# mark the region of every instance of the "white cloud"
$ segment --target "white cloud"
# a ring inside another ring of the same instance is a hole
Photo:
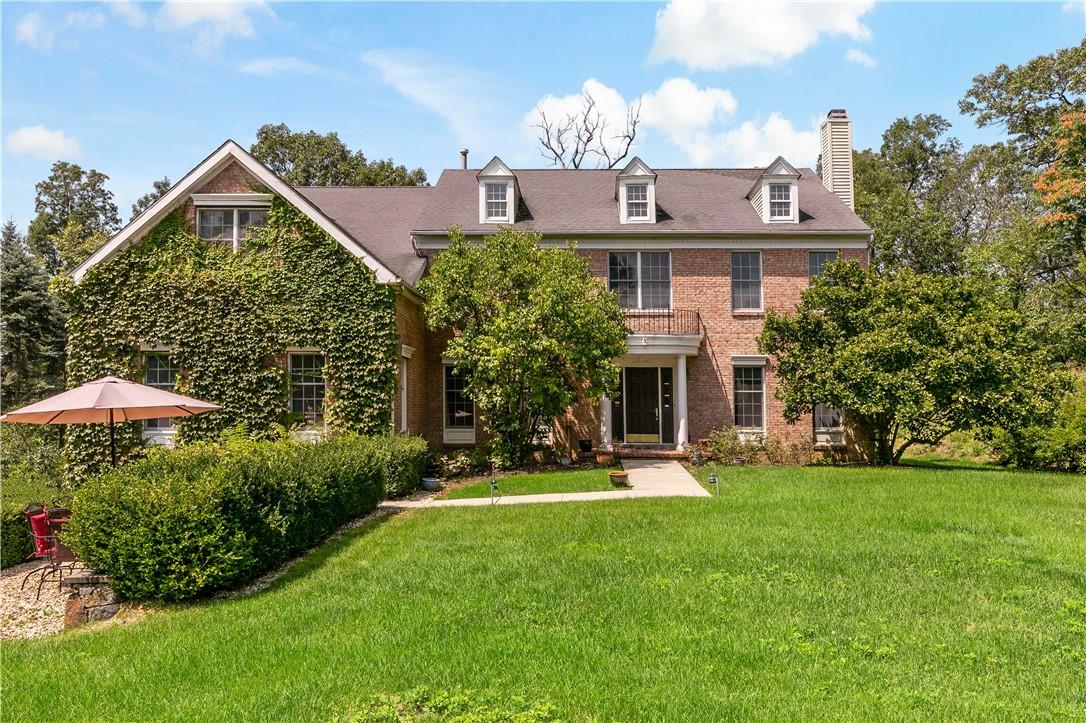
[[[361,60],[380,74],[383,81],[404,96],[435,113],[447,123],[460,143],[479,144],[493,147],[495,143],[493,119],[498,115],[498,110],[486,94],[486,89],[495,87],[497,79],[489,79],[477,72],[406,50],[371,50],[362,55]]]
[[[82,11],[74,11],[67,13],[60,21],[51,21],[44,18],[38,12],[32,11],[25,14],[16,26],[16,41],[36,50],[48,51],[52,49],[56,37],[61,33],[71,28],[82,30],[98,30],[105,26],[106,16],[96,9]]]
[[[16,25],[16,41],[36,50],[51,50],[56,29],[48,26],[39,13],[32,11],[26,13]]]
[[[1066,2],[1061,6],[1063,11],[1069,13],[1080,13],[1086,16],[1086,0],[1080,0],[1078,1],[1070,1]]]
[[[535,138],[539,112],[543,111],[554,122],[581,108],[583,93],[589,93],[596,101],[600,113],[614,125],[622,122],[628,110],[641,102],[641,122],[637,145],[650,142],[657,133],[685,153],[690,163],[696,166],[764,166],[781,154],[795,165],[810,165],[816,160],[819,148],[816,118],[812,121],[809,130],[799,129],[779,113],[772,113],[762,124],[749,119],[737,126],[732,123],[738,103],[730,91],[712,87],[700,88],[687,78],[673,78],[629,103],[614,89],[595,79],[586,80],[580,92],[564,96],[547,95],[523,118],[522,127],[526,137]]]
[[[12,131],[4,138],[4,147],[7,152],[16,155],[26,155],[45,160],[52,161],[77,157],[82,153],[77,141],[61,131],[49,129],[40,124],[32,126],[23,126]]]
[[[875,58],[863,51],[853,47],[846,52],[845,57],[848,61],[861,65],[868,68],[874,68],[878,64]]]
[[[873,0],[859,0],[855,2],[788,2],[784,0],[763,0],[757,3],[745,2],[702,3],[674,0],[657,13],[655,38],[649,61],[677,60],[691,69],[717,70],[746,65],[773,65],[797,55],[815,44],[823,35],[834,36],[845,35],[856,40],[868,40],[871,31],[859,21],[873,6]]]
[[[283,74],[310,75],[317,75],[323,72],[318,65],[299,58],[288,56],[279,56],[254,59],[243,63],[238,67],[240,71],[247,74],[263,76],[275,76]]]
[[[108,4],[112,12],[126,21],[129,26],[133,28],[142,28],[148,23],[148,16],[136,1],[128,0],[110,0]]]
[[[274,17],[274,13],[265,2],[187,2],[180,0],[167,0],[160,8],[155,19],[155,27],[161,31],[191,31],[195,33],[197,51],[203,53],[213,52],[229,37],[252,38],[255,34],[251,14],[260,13]]]

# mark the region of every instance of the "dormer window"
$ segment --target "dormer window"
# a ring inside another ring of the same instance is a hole
[[[643,161],[635,157],[616,177],[616,198],[619,207],[620,223],[656,223],[656,203],[655,188],[656,174]]]
[[[479,184],[479,222],[486,224],[514,224],[517,205],[517,189],[516,178],[512,170],[499,158],[495,156],[476,176]]]
[[[792,219],[791,188],[790,184],[778,184],[774,183],[769,185],[769,193],[770,219]]]
[[[648,200],[648,185],[641,183],[626,185],[626,193],[627,215],[628,219],[648,219],[649,215]]]
[[[508,186],[504,183],[485,183],[486,201],[486,219],[491,220],[504,221],[508,219]]]
[[[801,174],[782,157],[777,157],[760,175],[754,183],[747,195],[752,205],[764,223],[799,223],[799,181]]]

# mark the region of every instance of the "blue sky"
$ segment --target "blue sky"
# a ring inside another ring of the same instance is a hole
[[[853,119],[856,147],[873,147],[895,117],[936,111],[954,122],[953,132],[967,143],[995,140],[999,131],[978,129],[956,109],[973,75],[1079,43],[1086,33],[1086,1],[1046,3],[909,3],[605,4],[109,3],[2,3],[2,214],[24,227],[33,214],[33,187],[59,158],[107,173],[124,220],[133,201],[163,175],[178,179],[228,137],[248,147],[261,123],[281,121],[298,130],[337,131],[350,147],[426,170],[435,182],[442,168],[457,166],[459,148],[469,146],[474,167],[497,154],[518,168],[544,166],[528,122],[538,106],[558,114],[572,107],[586,86],[612,118],[640,99],[642,123],[635,152],[655,167],[757,165],[781,153],[797,165],[812,165],[817,155],[816,122],[831,107],[844,107]]]

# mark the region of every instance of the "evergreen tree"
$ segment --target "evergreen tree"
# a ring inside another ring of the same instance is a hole
[[[21,406],[63,386],[64,344],[64,320],[61,308],[48,289],[48,276],[27,247],[26,240],[11,220],[4,224],[0,241],[0,292],[4,296],[0,310],[0,393],[4,409]]]

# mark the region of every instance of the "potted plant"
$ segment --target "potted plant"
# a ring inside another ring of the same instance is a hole
[[[603,466],[608,466],[612,464],[614,456],[612,451],[600,449],[596,453],[596,463]]]
[[[609,477],[612,484],[617,487],[625,487],[629,485],[629,473],[625,470],[613,470],[609,472]]]

